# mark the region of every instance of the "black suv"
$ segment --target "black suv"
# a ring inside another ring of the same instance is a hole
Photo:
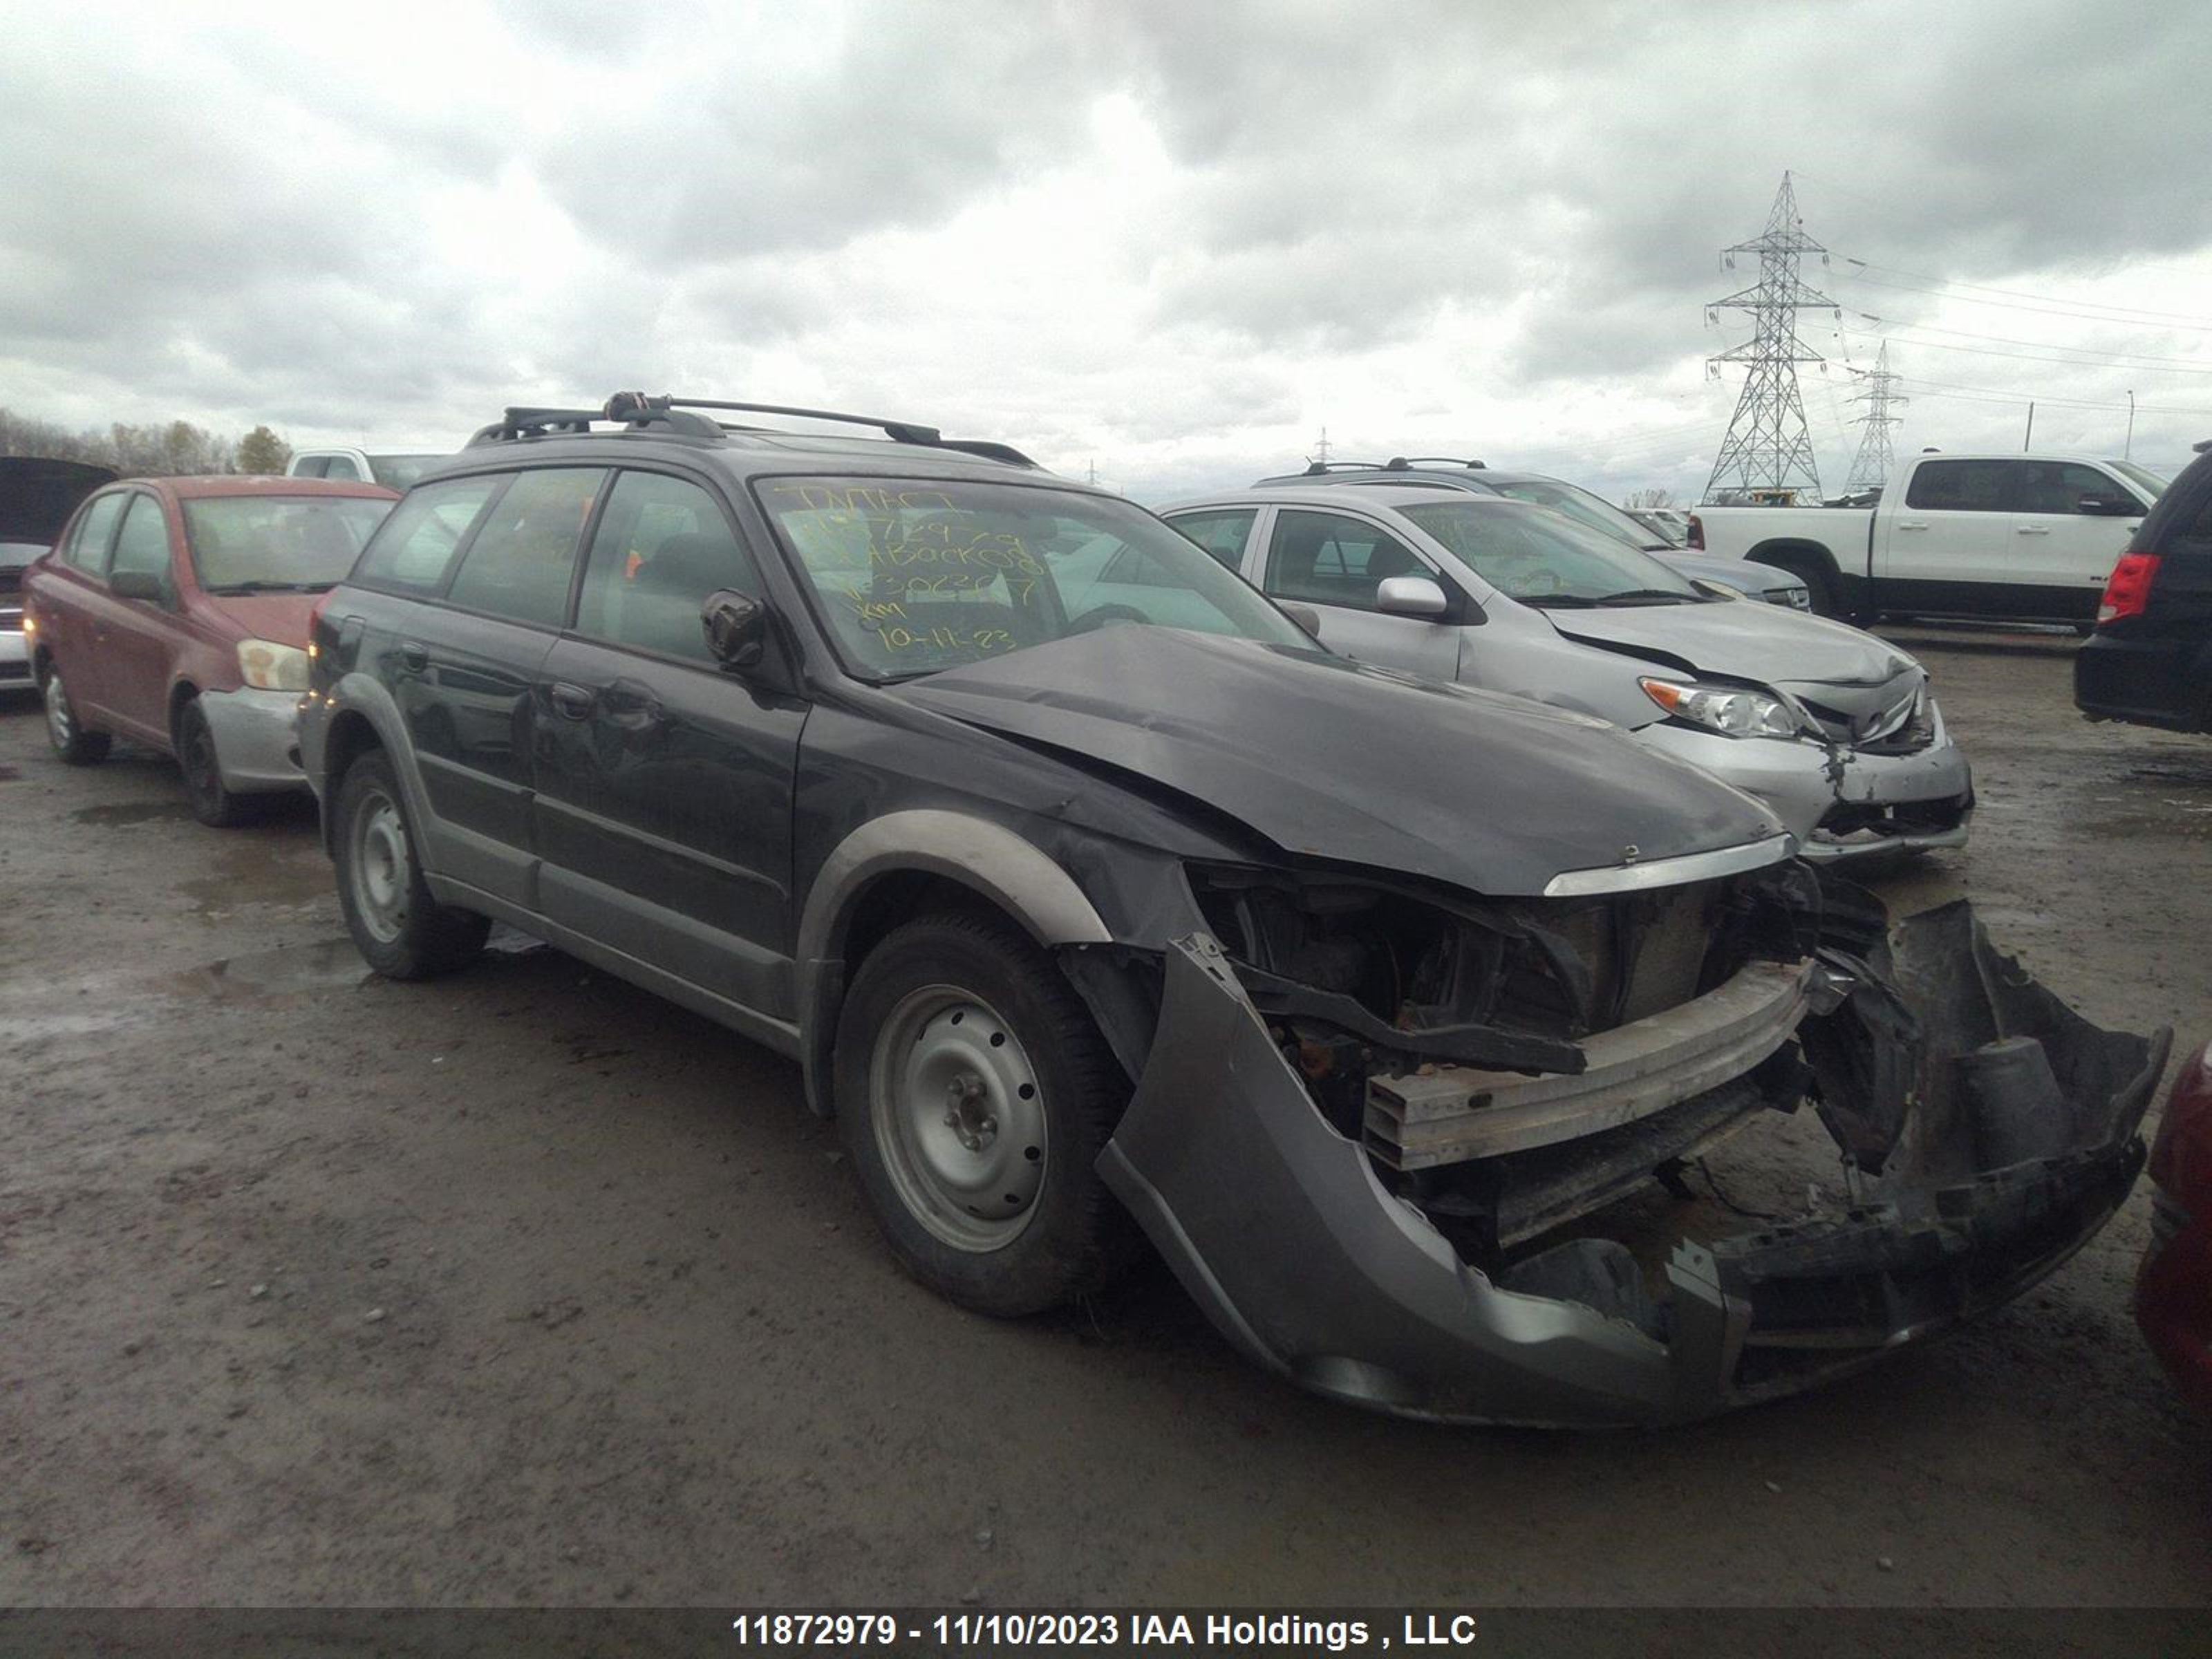
[[[2156,1043],[2087,1028],[2020,975],[1986,964],[1962,911],[1899,937],[1912,982],[1937,988],[1914,1028],[1884,979],[1880,909],[1828,898],[1761,805],[1595,720],[1341,660],[1172,528],[1114,495],[1052,477],[1008,447],[848,416],[881,436],[822,436],[720,420],[809,411],[620,394],[600,410],[514,410],[404,497],[318,615],[301,735],[349,928],[371,964],[401,979],[460,967],[500,918],[799,1059],[812,1109],[832,1115],[893,1252],[915,1277],[968,1307],[1011,1316],[1097,1286],[1136,1246],[1132,1215],[1228,1337],[1266,1365],[1341,1398],[1425,1414],[1593,1425],[1681,1418],[1802,1382],[2014,1294],[2101,1223],[2133,1181]],[[1612,1202],[1798,1098],[1817,1073],[1826,1119],[1862,1185],[1826,1216],[1681,1245],[1650,1274],[1602,1218]],[[1961,1096],[1952,1054],[2018,1030],[2044,1048]],[[1994,1173],[1978,1124],[2019,1154]]]
[[[2212,440],[2195,446],[2197,456],[2159,499],[2109,576],[2094,633],[2075,654],[2075,695],[2077,706],[2093,720],[2117,720],[2187,732],[2212,732]]]

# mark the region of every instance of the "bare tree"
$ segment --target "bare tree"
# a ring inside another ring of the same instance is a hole
[[[1630,508],[1668,508],[1674,506],[1674,499],[1671,491],[1662,488],[1650,488],[1631,492],[1624,504]]]

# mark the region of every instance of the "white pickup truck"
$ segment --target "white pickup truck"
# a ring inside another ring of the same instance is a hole
[[[2058,622],[2086,627],[2094,620],[2106,580],[2142,518],[2166,487],[2166,479],[2131,462],[2058,454],[1955,455],[1929,452],[1903,462],[1874,507],[1700,506],[1691,518],[1690,544],[1715,556],[1746,558],[1793,572],[1806,580],[1819,614],[1863,622],[1887,614]]]

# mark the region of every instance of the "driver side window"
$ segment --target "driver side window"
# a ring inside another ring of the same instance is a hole
[[[1346,515],[1306,510],[1279,509],[1269,542],[1262,590],[1273,598],[1370,611],[1378,611],[1376,594],[1380,582],[1393,576],[1433,574],[1429,567],[1401,543],[1378,526]]]
[[[609,642],[712,664],[701,615],[705,599],[721,589],[763,598],[757,569],[714,498],[699,485],[660,474],[626,471],[619,474],[591,544],[575,624],[576,633]]]

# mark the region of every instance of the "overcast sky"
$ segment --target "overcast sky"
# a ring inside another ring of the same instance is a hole
[[[230,433],[266,421],[293,441],[451,448],[508,402],[597,402],[616,387],[860,409],[1006,440],[1152,502],[1299,465],[1324,427],[1339,457],[1449,453],[1559,472],[1606,491],[1700,492],[1741,381],[1705,366],[1748,330],[1704,307],[1756,277],[1718,252],[1759,234],[1784,169],[1794,169],[1805,228],[1832,251],[1803,274],[1844,307],[1801,324],[1833,367],[1803,375],[1824,484],[1839,488],[1857,436],[1845,363],[1869,364],[1885,330],[1912,398],[1898,448],[2018,447],[2033,397],[2037,446],[2120,453],[2133,390],[2135,458],[2173,467],[2212,429],[2212,123],[2201,5],[1820,5],[1152,3],[570,4],[111,8],[0,0],[0,404],[70,425],[183,417]]]

